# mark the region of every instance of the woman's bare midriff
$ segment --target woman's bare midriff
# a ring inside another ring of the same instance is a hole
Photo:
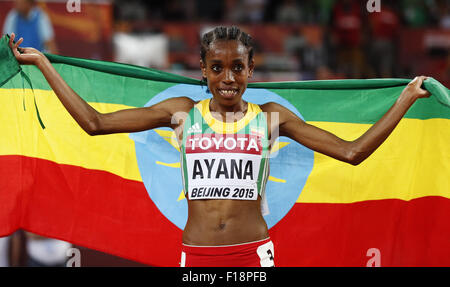
[[[250,242],[268,238],[268,229],[265,221],[261,213],[261,199],[259,196],[258,200],[198,200],[188,201],[188,210],[189,214],[187,223],[183,233],[183,243],[188,245],[211,246],[236,244]]]

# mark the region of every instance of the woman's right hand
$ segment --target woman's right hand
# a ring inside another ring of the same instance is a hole
[[[14,44],[15,35],[16,34],[12,33],[9,41],[9,45],[16,59],[19,63],[19,64],[26,65],[35,65],[37,66],[46,58],[44,54],[37,50],[33,48],[22,48],[18,46],[23,42],[23,38],[21,38]]]

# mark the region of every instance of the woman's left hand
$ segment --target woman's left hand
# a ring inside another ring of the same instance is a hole
[[[15,43],[14,44],[15,35],[16,34],[12,33],[9,41],[9,45],[17,61],[22,65],[34,65],[39,66],[46,57],[45,56],[45,55],[36,49],[32,48],[23,48],[18,46],[23,42],[23,38],[21,38]]]
[[[423,76],[418,76],[420,77],[415,77],[403,90],[401,95],[405,96],[406,97],[410,97],[415,100],[419,98],[425,98],[430,97],[431,93],[426,90],[421,88],[423,81],[427,79],[429,77]]]

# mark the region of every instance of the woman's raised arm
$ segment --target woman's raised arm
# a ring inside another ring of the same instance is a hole
[[[279,135],[289,137],[311,149],[342,161],[355,165],[360,163],[368,157],[381,145],[390,134],[415,101],[419,98],[429,97],[431,93],[420,88],[426,77],[420,76],[411,81],[402,92],[397,100],[394,104],[384,115],[384,116],[368,129],[364,134],[354,141],[346,141],[329,132],[309,124],[300,119],[296,115],[280,105],[273,103],[263,105],[263,110],[267,112],[277,112],[279,115]]]
[[[53,90],[63,105],[83,130],[92,135],[128,132],[136,132],[163,126],[174,128],[177,125],[172,122],[172,116],[178,112],[187,112],[193,106],[194,102],[188,98],[172,98],[150,107],[128,109],[106,114],[100,113],[92,107],[77,94],[64,80],[54,68],[45,55],[33,48],[23,48],[19,47],[23,40],[22,38],[14,44],[15,35],[13,33],[10,38],[10,46],[15,57],[20,64],[25,65],[36,65],[42,73]]]

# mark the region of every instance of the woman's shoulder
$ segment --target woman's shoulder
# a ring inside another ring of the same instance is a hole
[[[174,98],[169,98],[160,103],[161,104],[165,106],[173,112],[173,113],[178,112],[189,112],[198,102],[195,101],[188,97],[172,97]]]
[[[275,102],[267,102],[259,106],[263,112],[269,113],[272,112],[282,112],[285,108],[281,105]]]

